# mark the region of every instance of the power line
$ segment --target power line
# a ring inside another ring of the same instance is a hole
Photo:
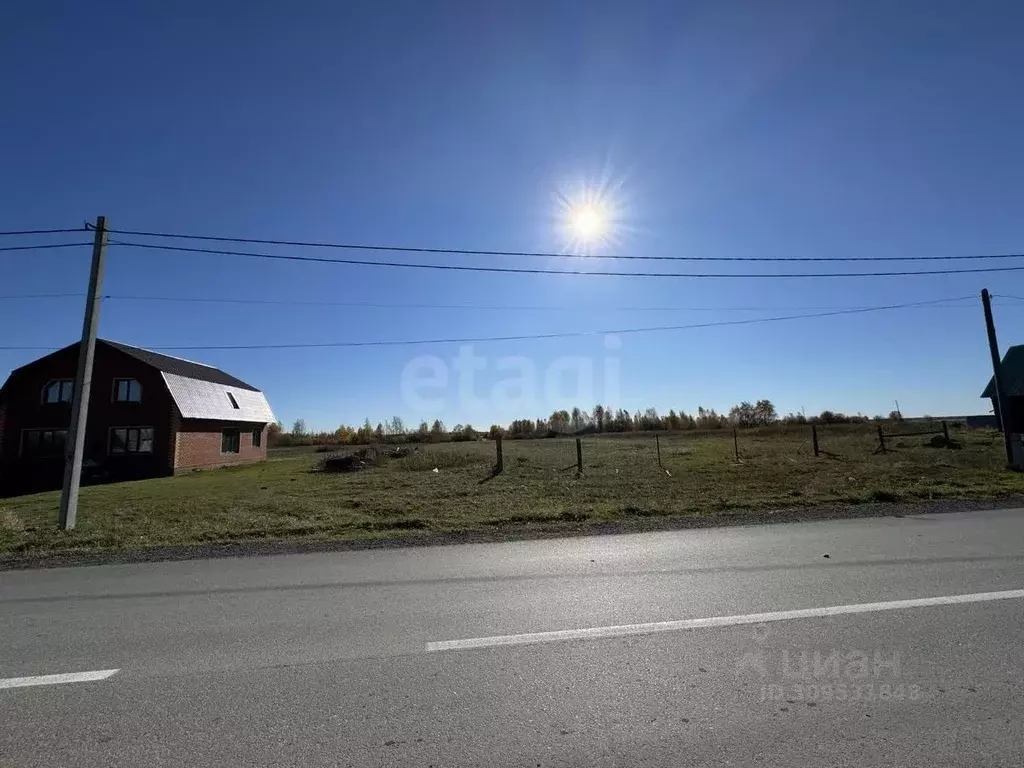
[[[146,301],[176,303],[196,303],[242,305],[333,307],[361,309],[427,309],[480,311],[585,312],[806,312],[842,310],[860,310],[864,307],[830,307],[816,306],[794,307],[762,306],[569,306],[534,305],[467,304],[388,302],[330,301],[275,299],[252,299],[207,297],[107,294],[102,296],[102,300],[125,301]],[[974,301],[974,297],[960,297],[926,302],[906,307],[924,309],[973,308],[973,304],[952,304],[952,302]],[[35,293],[37,294],[0,295],[0,300],[28,300],[85,297],[85,293]]]
[[[629,272],[601,270],[572,270],[537,268],[519,268],[415,263],[345,259],[200,248],[151,244],[111,240],[111,244],[137,248],[290,261],[398,268],[512,274],[540,274],[662,278],[723,278],[742,279],[765,278],[848,278],[871,277],[923,276],[1024,271],[1024,265],[1008,267],[985,267],[939,270],[906,271],[806,273],[695,273]]]
[[[164,301],[169,302],[293,306],[316,306],[358,308],[401,309],[444,309],[482,311],[488,310],[511,311],[566,311],[577,312],[598,311],[603,312],[622,311],[670,311],[675,312],[704,311],[729,312],[750,311],[793,311],[806,312],[861,308],[750,306],[741,307],[683,306],[583,306],[499,305],[380,302],[323,301],[196,297],[150,296],[109,294],[104,299],[136,301]],[[964,301],[975,297],[961,297],[922,304],[919,308],[936,307],[942,309],[941,302]],[[53,296],[65,295],[84,296],[84,294],[54,294]],[[954,305],[954,308],[963,308],[967,305]]]
[[[808,319],[900,309],[960,300],[973,297],[950,298],[862,308],[844,309],[808,314],[789,315],[764,318],[752,318],[670,326],[658,326],[610,330],[481,337],[402,340],[273,344],[202,345],[148,346],[153,351],[291,349],[431,345],[457,343],[478,343],[588,337],[596,336],[674,331]],[[1,350],[27,350],[54,349],[54,347],[2,346]]]
[[[523,257],[536,258],[558,258],[592,260],[755,262],[843,262],[944,261],[1024,258],[1024,254],[904,256],[796,257],[697,256],[663,255],[646,255],[628,256],[622,255],[565,253],[420,247],[346,243],[211,236],[187,234],[110,229],[110,233],[122,235],[232,243],[374,251],[434,254]]]
[[[87,231],[87,227],[79,227],[75,228],[51,229],[23,230],[14,230],[0,231],[0,236],[18,236],[41,235],[67,233],[74,233]]]
[[[4,295],[0,295],[0,300],[25,300],[40,299],[63,298],[78,298],[83,297],[87,294],[81,293],[38,293],[36,294]]]
[[[88,246],[92,243],[69,243],[47,244],[28,245],[18,246],[6,246],[0,247],[0,251],[17,251],[36,250],[55,249]]]

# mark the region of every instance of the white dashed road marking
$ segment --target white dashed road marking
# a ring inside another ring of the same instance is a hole
[[[71,673],[0,679],[0,689],[17,688],[23,687],[64,684],[82,682],[97,681],[107,679],[118,673],[120,669],[110,669]]]
[[[714,627],[718,627],[875,612],[913,608],[954,605],[1024,598],[1024,589],[1004,591],[889,601],[727,616],[543,632],[428,642],[426,652],[458,650],[564,641],[582,639],[595,639]]]

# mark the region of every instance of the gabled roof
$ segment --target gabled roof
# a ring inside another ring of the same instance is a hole
[[[241,422],[264,423],[276,420],[263,393],[247,383],[217,368],[192,361],[104,339],[97,339],[97,343],[132,357],[144,364],[159,370],[169,393],[183,418]],[[76,342],[15,370],[0,389],[1,394],[17,371],[27,368],[51,356],[67,352],[80,346]]]
[[[183,418],[225,421],[268,423],[276,420],[272,411],[263,393],[249,388],[235,387],[217,382],[178,375],[164,371],[162,376],[169,392]]]
[[[1024,396],[1024,345],[1010,346],[1003,359],[1000,367],[1002,383],[1006,396],[1011,397],[1019,397]],[[980,397],[987,398],[995,398],[995,385],[993,376]]]
[[[258,391],[255,387],[217,368],[203,364],[104,339],[98,339],[97,342],[105,344],[163,372],[175,375],[252,391]]]

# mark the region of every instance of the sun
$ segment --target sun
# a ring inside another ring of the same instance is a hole
[[[575,239],[583,243],[592,243],[602,238],[607,233],[607,217],[598,204],[593,203],[580,203],[570,207],[568,211],[568,219],[569,227]]]

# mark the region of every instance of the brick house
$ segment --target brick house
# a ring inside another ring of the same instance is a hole
[[[192,470],[266,460],[267,425],[275,419],[263,392],[217,368],[102,339],[96,341],[82,477],[83,484],[163,476]],[[79,348],[76,343],[14,370],[0,389],[0,493],[11,494],[61,487],[64,468],[64,455]]]
[[[1001,380],[1007,401],[1004,405],[1007,412],[1007,419],[1010,433],[1024,434],[1024,345],[1015,345],[1008,348],[1001,362]],[[990,377],[989,382],[980,397],[991,400],[995,422],[998,429],[998,410],[994,377]]]

